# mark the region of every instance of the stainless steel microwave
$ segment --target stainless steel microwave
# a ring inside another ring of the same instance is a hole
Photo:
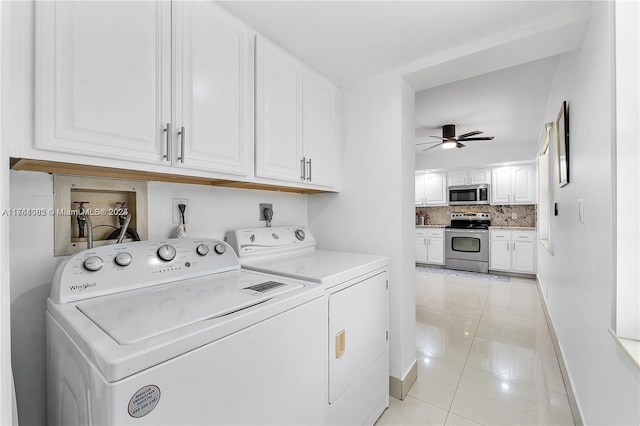
[[[466,205],[489,204],[489,184],[479,184],[477,185],[449,186],[449,205]]]

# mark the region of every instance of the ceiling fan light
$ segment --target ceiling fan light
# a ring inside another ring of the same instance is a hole
[[[457,144],[456,143],[455,141],[445,141],[447,142],[443,142],[442,147],[444,149],[450,149],[455,148]]]

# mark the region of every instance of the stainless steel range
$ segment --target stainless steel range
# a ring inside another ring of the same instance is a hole
[[[451,269],[487,273],[489,264],[489,240],[488,229],[491,223],[490,213],[486,213],[467,212],[465,213],[451,213],[451,220],[450,225],[445,228],[445,267]]]

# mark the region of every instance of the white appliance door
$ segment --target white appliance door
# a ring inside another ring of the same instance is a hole
[[[385,352],[387,344],[388,300],[386,278],[386,273],[382,272],[329,295],[329,404],[333,403],[368,368]]]

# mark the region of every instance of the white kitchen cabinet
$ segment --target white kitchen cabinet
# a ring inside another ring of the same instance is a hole
[[[452,171],[448,173],[448,185],[451,186],[470,185],[481,184],[491,184],[491,169],[471,169],[469,170],[460,170]]]
[[[535,263],[535,231],[519,230],[515,231],[509,230],[490,230],[490,254],[489,269],[498,271],[513,272],[528,274],[533,274],[536,272]]]
[[[415,263],[426,263],[428,258],[427,247],[427,232],[424,228],[422,229],[416,229],[415,234],[415,246],[416,256]]]
[[[444,228],[418,228],[415,232],[416,263],[423,263],[440,265],[444,265]]]
[[[174,114],[172,134],[177,138],[173,144],[172,160],[174,165],[181,167],[222,172],[246,176],[250,174],[252,166],[253,127],[252,58],[252,38],[247,28],[219,10],[212,2],[190,1],[178,1],[173,4],[174,51],[173,55],[175,67],[173,76],[175,91]]]
[[[140,162],[246,176],[251,171],[252,123],[252,39],[249,29],[213,4],[206,2],[107,2],[37,2],[36,148],[89,157],[97,157],[129,162],[134,170]],[[82,158],[74,157],[68,161],[83,163]]]
[[[427,229],[427,264],[433,264],[444,265],[444,229]]]
[[[448,201],[447,190],[447,179],[446,172],[431,172],[427,173],[420,173],[416,174],[415,194],[415,204],[418,205],[441,206],[447,205]]]
[[[499,167],[492,170],[491,192],[491,204],[495,205],[506,204],[535,204],[537,199],[536,192],[536,168],[535,164],[527,164],[523,165]]]
[[[36,3],[37,40],[36,69],[36,148],[74,154],[159,163],[165,153],[163,129],[170,120],[171,76],[171,2],[100,2],[52,1]]]
[[[336,172],[338,168],[338,134],[337,130],[338,116],[338,90],[331,83],[307,69],[290,55],[266,40],[258,37],[256,46],[256,177],[274,179],[291,182],[332,187],[336,185]]]

